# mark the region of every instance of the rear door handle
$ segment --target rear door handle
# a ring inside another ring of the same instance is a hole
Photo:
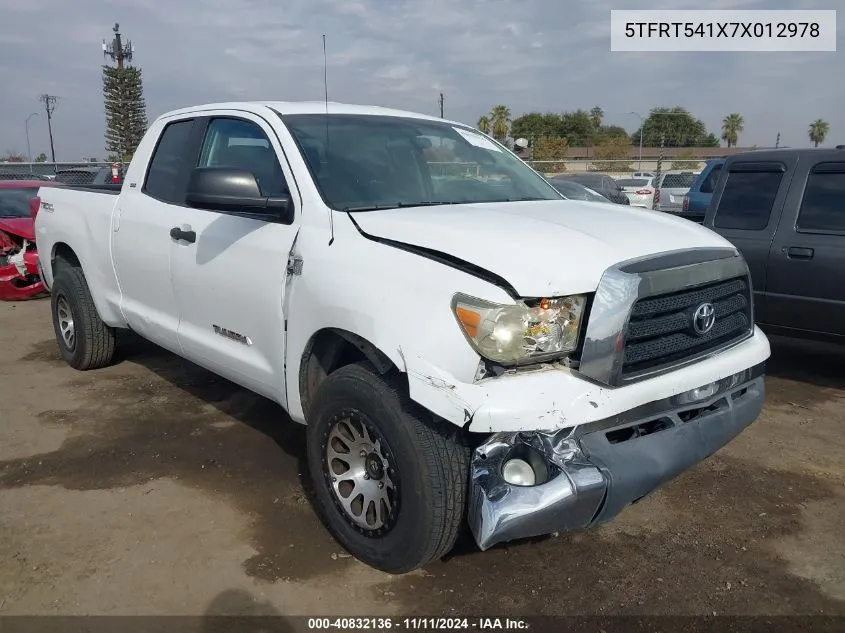
[[[195,243],[196,239],[196,232],[191,229],[190,225],[184,225],[181,227],[173,227],[170,231],[170,237],[175,240],[181,240],[190,243]]]
[[[788,257],[794,259],[812,259],[814,255],[814,249],[806,247],[787,247],[785,250]]]

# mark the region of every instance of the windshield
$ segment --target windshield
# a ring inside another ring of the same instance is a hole
[[[29,203],[31,199],[37,195],[38,188],[23,188],[5,189],[0,189],[0,217],[5,218],[26,218],[30,217]]]
[[[357,115],[321,115],[287,115],[282,118],[298,145],[324,201],[333,209],[343,211],[362,211],[396,207],[533,200],[558,200],[562,197],[539,175],[518,158],[479,132],[441,122],[389,116]]]
[[[649,183],[648,179],[621,179],[616,181],[619,186],[631,188],[639,188],[647,186]]]
[[[690,172],[683,173],[666,173],[663,178],[661,188],[665,188],[669,189],[676,188],[684,188],[689,189],[697,177],[698,174]]]
[[[65,171],[61,171],[56,174],[55,181],[67,184],[76,184],[80,185],[93,183],[97,175],[97,171],[87,170],[67,170]]]

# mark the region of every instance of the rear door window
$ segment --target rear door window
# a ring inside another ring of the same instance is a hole
[[[162,201],[178,204],[184,203],[184,192],[179,181],[179,176],[190,151],[188,142],[193,128],[193,120],[172,122],[165,127],[151,158],[143,190],[147,194]]]
[[[700,190],[701,193],[713,193],[720,174],[721,173],[722,165],[716,165],[709,173],[702,184]]]
[[[732,168],[729,174],[715,215],[714,226],[721,229],[762,230],[766,228],[785,172],[775,168],[763,166],[757,167],[750,163],[739,163]],[[784,171],[785,166],[779,165]]]
[[[828,233],[840,235],[845,233],[845,163],[822,163],[813,168],[808,178],[800,208],[796,227],[799,232]]]

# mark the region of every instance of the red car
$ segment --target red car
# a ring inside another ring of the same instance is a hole
[[[36,248],[33,217],[31,202],[40,187],[57,186],[62,185],[50,181],[28,180],[0,180],[0,300],[8,301],[27,300],[47,293],[41,280],[38,269],[38,254]]]

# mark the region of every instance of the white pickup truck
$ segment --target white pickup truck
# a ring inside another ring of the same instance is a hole
[[[481,550],[503,541],[598,525],[723,446],[757,418],[763,405],[768,340],[754,324],[750,277],[744,260],[726,240],[692,222],[658,213],[599,203],[564,200],[548,182],[501,145],[464,124],[398,111],[337,103],[218,103],[175,111],[157,118],[139,145],[120,189],[41,188],[35,228],[43,279],[51,291],[56,340],[66,361],[80,371],[106,366],[114,357],[116,329],[124,328],[280,404],[295,422],[307,424],[307,456],[319,511],[330,530],[347,550],[376,569],[404,573],[448,553],[466,520]]]

